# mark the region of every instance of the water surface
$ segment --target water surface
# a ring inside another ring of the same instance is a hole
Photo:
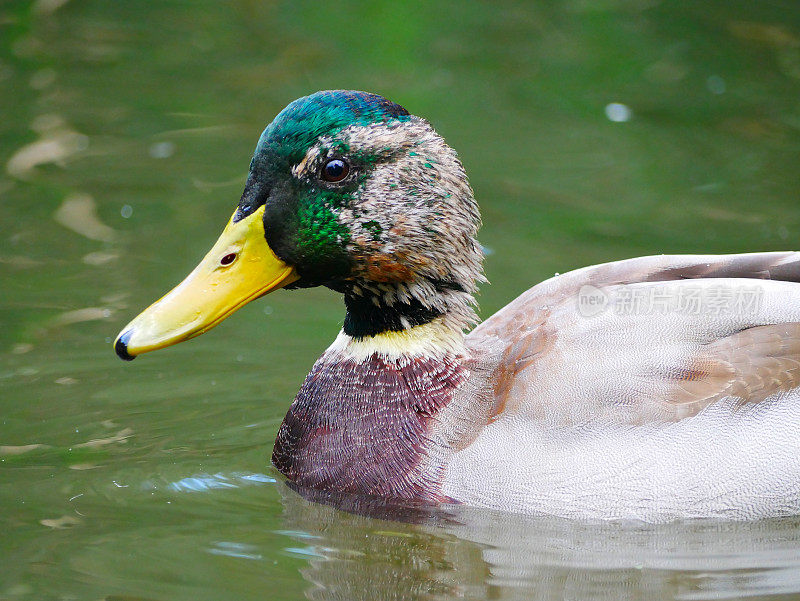
[[[483,209],[488,278],[479,300],[486,317],[538,280],[584,265],[644,254],[796,249],[800,222],[800,11],[794,2],[670,2],[628,0],[466,3],[140,2],[38,0],[0,4],[0,560],[0,599],[588,599],[790,599],[800,595],[800,522],[790,519],[754,523],[586,524],[449,507],[431,511],[391,509],[374,518],[306,500],[283,483],[267,461],[278,424],[306,372],[342,326],[342,301],[328,290],[281,292],[259,300],[199,339],[123,365],[113,354],[109,343],[127,320],[184,276],[210,247],[236,205],[260,129],[290,100],[319,89],[350,88],[380,92],[430,120],[460,153]]]

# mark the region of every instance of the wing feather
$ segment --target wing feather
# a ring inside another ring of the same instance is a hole
[[[558,276],[531,288],[472,332],[467,343],[477,349],[499,349],[494,381],[494,409],[489,420],[511,415],[563,423],[582,423],[589,419],[607,418],[628,423],[687,418],[722,398],[736,397],[743,407],[800,386],[800,252],[712,256],[667,256],[647,257],[589,267]],[[587,312],[579,296],[588,291],[607,303],[605,307]],[[620,301],[637,297],[648,302],[620,307]],[[750,304],[732,302],[745,291],[752,297]],[[693,305],[681,305],[681,298],[701,299]]]

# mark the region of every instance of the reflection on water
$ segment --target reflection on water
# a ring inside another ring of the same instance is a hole
[[[11,176],[21,179],[26,179],[32,177],[37,166],[54,163],[64,166],[66,160],[87,149],[89,141],[88,137],[73,130],[66,126],[62,118],[54,114],[45,114],[35,117],[30,125],[30,129],[38,133],[41,137],[38,141],[25,145],[14,152],[6,164],[6,170]],[[34,84],[35,78],[31,85],[37,90],[40,86]]]
[[[221,473],[211,475],[205,474],[192,476],[173,482],[169,483],[168,487],[172,490],[180,492],[202,492],[214,489],[227,488],[234,488],[248,484],[265,483],[274,483],[275,479],[269,476],[262,474],[239,474],[239,473],[228,475]]]
[[[351,88],[380,92],[430,120],[459,152],[483,210],[487,276],[479,301],[486,317],[536,281],[578,266],[637,255],[682,252],[736,252],[798,248],[800,131],[800,9],[790,4],[635,0],[468,3],[440,0],[412,12],[402,3],[195,2],[123,3],[12,0],[0,4],[0,432],[0,599],[545,599],[791,598],[800,594],[800,522],[789,519],[754,523],[584,524],[453,507],[397,506],[318,497],[312,503],[274,479],[267,460],[280,420],[311,364],[336,335],[342,320],[341,300],[323,289],[280,294],[252,305],[203,338],[125,366],[111,352],[111,337],[141,308],[170,288],[194,266],[224,225],[240,195],[251,154],[262,127],[290,100],[318,89]]]
[[[115,241],[116,235],[115,230],[100,221],[96,213],[96,207],[94,199],[86,194],[74,194],[65,199],[54,215],[55,220],[67,228],[90,239],[107,242]]]
[[[344,513],[324,504],[310,503],[286,490],[282,496],[287,526],[302,533],[294,537],[310,555],[307,568],[301,571],[309,582],[308,598],[329,600],[362,599],[472,598],[599,599],[641,598],[646,599],[710,599],[790,593],[800,589],[800,519],[771,520],[754,523],[695,522],[665,525],[581,523],[545,517],[529,517],[446,505],[435,511],[402,514],[416,524],[410,527]]]

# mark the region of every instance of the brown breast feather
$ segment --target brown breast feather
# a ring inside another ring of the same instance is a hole
[[[454,391],[465,381],[468,373],[456,358],[415,358],[399,361],[387,360],[375,354],[363,362],[324,356],[315,364],[290,408],[279,430],[272,457],[274,465],[292,481],[300,485],[333,491],[401,498],[438,499],[438,487],[442,466],[423,464],[429,450],[428,430],[437,415],[450,401]]]

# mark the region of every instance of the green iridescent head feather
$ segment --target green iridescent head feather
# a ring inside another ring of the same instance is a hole
[[[344,128],[351,125],[365,125],[393,120],[406,121],[411,117],[406,109],[378,95],[365,92],[336,90],[318,92],[294,101],[281,111],[263,132],[256,147],[255,156],[274,153],[288,161],[295,163],[302,159],[307,149],[321,136],[333,136]]]

